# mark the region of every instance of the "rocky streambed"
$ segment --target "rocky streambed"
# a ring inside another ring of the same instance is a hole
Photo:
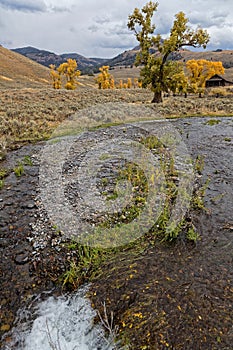
[[[209,123],[210,118],[189,118],[169,121],[180,133],[192,157],[203,156],[204,166],[202,182],[210,179],[205,196],[205,210],[193,214],[193,220],[202,239],[191,247],[183,242],[170,247],[160,244],[148,247],[146,251],[138,252],[136,256],[126,252],[120,253],[112,262],[105,262],[101,276],[93,282],[91,297],[96,306],[101,309],[102,302],[106,302],[107,309],[113,311],[115,321],[120,327],[119,335],[125,337],[134,349],[221,349],[230,350],[233,342],[232,313],[233,287],[232,283],[233,271],[232,267],[233,257],[233,223],[232,214],[233,182],[232,175],[233,119],[227,117],[215,118],[219,122]],[[58,296],[61,292],[60,276],[66,271],[75,254],[65,243],[66,239],[59,233],[56,225],[47,214],[40,197],[39,179],[41,155],[46,144],[42,142],[35,145],[28,145],[8,153],[6,160],[0,166],[10,170],[0,194],[0,224],[1,236],[0,243],[1,265],[1,332],[4,337],[4,344],[10,341],[10,330],[14,324],[18,309],[31,303],[40,293],[42,300],[48,292]],[[106,132],[113,138],[119,137],[119,126],[111,126],[110,129],[100,129],[87,133],[79,143],[79,148],[83,144],[83,153],[87,152],[87,146],[95,140],[104,140]],[[13,171],[19,164],[23,164],[23,173],[19,176]],[[70,193],[72,199],[76,194]],[[76,157],[75,166],[78,161]]]

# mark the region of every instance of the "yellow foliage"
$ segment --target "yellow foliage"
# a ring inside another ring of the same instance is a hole
[[[202,93],[205,87],[206,81],[216,74],[224,74],[224,68],[222,64],[223,63],[219,61],[217,62],[205,60],[204,59],[196,60],[192,59],[192,60],[187,61],[186,66],[189,72],[188,77],[189,83],[192,91]]]
[[[123,80],[120,80],[119,85],[119,89],[122,89],[123,87]]]
[[[57,69],[56,69],[55,65],[50,65],[50,69],[51,69],[50,73],[52,78],[53,87],[56,89],[60,89],[61,87],[61,75],[65,76],[66,80],[65,88],[69,90],[73,90],[76,89],[77,85],[79,84],[77,80],[81,73],[77,68],[77,64],[76,60],[72,59],[67,59],[67,62],[62,63]]]
[[[128,78],[127,83],[127,88],[131,88],[132,87],[132,83],[131,78]]]
[[[101,72],[98,76],[96,80],[97,84],[98,82],[99,89],[113,89],[115,86],[114,80],[112,75],[109,72],[109,66],[103,66],[99,68],[100,72]]]
[[[134,83],[133,81],[134,88],[137,88],[138,86],[138,78],[134,78]]]
[[[54,89],[60,89],[61,87],[61,75],[57,70],[56,72],[56,68],[55,65],[50,65],[50,75],[52,79],[52,85]]]
[[[116,88],[115,87],[115,82],[113,77],[111,75],[109,82],[111,90],[112,89]]]
[[[138,81],[138,88],[142,88],[142,81]]]

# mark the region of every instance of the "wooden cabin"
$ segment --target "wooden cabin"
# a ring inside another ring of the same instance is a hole
[[[215,75],[206,81],[206,87],[220,87],[229,86],[233,86],[233,81],[228,80],[223,77],[223,76],[216,74]]]

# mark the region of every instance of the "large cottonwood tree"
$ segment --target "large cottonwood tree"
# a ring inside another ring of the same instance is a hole
[[[209,36],[206,30],[199,28],[195,30],[192,29],[187,25],[188,19],[182,11],[175,15],[175,19],[168,38],[162,40],[161,34],[153,35],[156,27],[152,22],[152,18],[158,6],[157,2],[150,1],[140,10],[136,7],[132,15],[129,15],[128,22],[128,28],[134,32],[136,37],[140,44],[140,51],[136,59],[136,65],[143,65],[141,72],[142,81],[144,87],[150,86],[154,94],[153,102],[162,102],[162,92],[167,92],[169,89],[170,79],[173,68],[177,73],[177,66],[174,66],[168,59],[170,54],[177,51],[182,47],[186,46],[199,47],[205,48],[209,40]],[[157,49],[158,54],[155,53],[153,49]]]

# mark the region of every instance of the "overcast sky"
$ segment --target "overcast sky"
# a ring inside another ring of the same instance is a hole
[[[30,0],[0,0],[0,44],[8,48],[30,46],[51,51],[57,53],[75,52],[88,57],[102,57],[106,58],[113,57],[122,52],[135,46],[137,43],[132,32],[128,31],[127,24],[128,15],[132,13],[135,7],[141,8],[148,0]],[[154,17],[154,22],[157,26],[156,32],[166,36],[171,26],[176,12],[183,11],[187,15],[193,28],[199,25],[207,30],[212,37],[207,49],[233,49],[233,0],[160,0],[158,10]]]

